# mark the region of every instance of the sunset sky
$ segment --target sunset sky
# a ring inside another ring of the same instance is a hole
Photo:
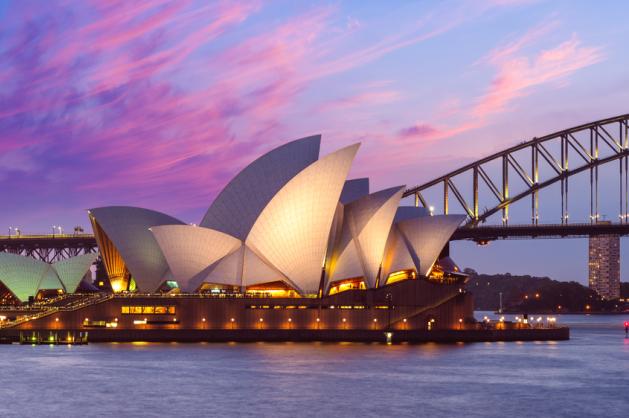
[[[584,123],[629,112],[628,2],[548,1],[510,0],[445,2],[375,1],[275,1],[271,2],[141,1],[0,1],[0,228],[20,227],[24,233],[44,233],[59,224],[69,231],[77,224],[89,229],[85,209],[109,205],[131,205],[156,209],[191,223],[198,222],[215,196],[231,177],[257,156],[289,140],[318,133],[323,135],[322,154],[351,143],[363,142],[350,177],[370,176],[373,190],[398,185],[416,185],[486,155],[537,136]],[[453,244],[453,254],[459,265],[485,272],[530,273],[584,282],[587,276],[587,240],[511,241],[480,248],[468,243]],[[629,258],[622,268],[625,281],[629,272]]]

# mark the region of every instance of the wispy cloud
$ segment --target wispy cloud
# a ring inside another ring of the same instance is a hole
[[[493,79],[489,88],[479,101],[474,110],[474,115],[483,119],[496,113],[504,111],[514,100],[532,93],[536,87],[563,80],[579,70],[600,62],[605,58],[601,47],[584,46],[575,33],[569,39],[553,47],[542,49],[531,54],[527,54],[522,50],[527,45],[540,37],[544,30],[537,29],[526,34],[520,39],[506,47],[498,48],[490,53],[486,63],[495,69],[496,75]]]
[[[508,110],[518,99],[534,93],[538,87],[556,84],[565,87],[569,76],[580,70],[604,60],[605,56],[602,47],[584,46],[575,33],[568,39],[553,46],[544,45],[545,36],[558,28],[560,23],[555,20],[550,20],[534,27],[521,36],[493,49],[473,65],[488,68],[493,72],[492,80],[481,96],[473,100],[471,106],[463,107],[460,99],[450,99],[447,104],[442,104],[441,119],[446,119],[456,115],[461,122],[438,127],[434,123],[422,122],[400,129],[397,136],[402,140],[431,140],[447,138],[485,126],[491,122],[491,118]]]
[[[16,197],[2,202],[0,214],[17,213],[19,207],[35,207],[34,198],[55,207],[55,213],[107,204],[134,204],[172,212],[201,213],[211,199],[237,171],[261,153],[294,136],[322,131],[329,134],[334,145],[363,139],[367,143],[359,158],[382,171],[412,156],[404,150],[406,145],[446,138],[477,127],[541,84],[566,80],[570,74],[603,58],[600,50],[582,45],[576,36],[547,50],[534,52],[543,37],[532,32],[491,52],[476,65],[495,72],[494,81],[472,105],[464,98],[452,98],[445,104],[435,103],[437,113],[454,115],[461,123],[451,123],[448,118],[401,119],[406,107],[423,98],[412,97],[411,89],[377,66],[397,52],[425,45],[483,15],[495,5],[467,1],[455,6],[413,6],[414,14],[393,23],[347,15],[340,6],[305,6],[271,17],[266,14],[273,6],[259,2],[129,1],[96,1],[73,3],[17,2],[5,11],[0,39],[0,188]]]
[[[10,189],[23,182],[32,181],[31,189],[42,198],[52,191],[62,191],[81,201],[82,207],[126,202],[166,210],[204,207],[231,176],[255,156],[282,141],[287,118],[301,94],[319,80],[363,66],[391,52],[426,40],[447,29],[415,22],[403,30],[346,52],[350,35],[369,29],[354,17],[338,25],[336,8],[316,7],[270,25],[242,26],[262,9],[259,3],[212,2],[208,3],[155,1],[151,2],[95,1],[78,5],[19,3],[3,18],[13,23],[10,35],[0,38],[0,133],[0,180]],[[382,105],[397,100],[398,92],[383,88],[342,95],[335,99],[321,98],[320,110]]]

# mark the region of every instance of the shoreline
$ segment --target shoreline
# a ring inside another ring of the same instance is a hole
[[[577,312],[557,312],[539,311],[534,312],[527,312],[526,315],[629,315],[629,311],[619,312],[593,312],[589,311]],[[492,312],[496,315],[523,315],[526,314],[522,312],[508,311],[503,311],[501,314],[497,311],[486,310],[488,311],[480,310],[476,310],[479,312]]]
[[[571,339],[569,327],[557,327],[555,328],[497,329],[484,330],[480,329],[446,330],[392,330],[388,331],[378,330],[288,330],[284,329],[270,330],[258,330],[252,329],[234,330],[224,329],[202,330],[195,329],[181,330],[155,329],[151,330],[82,330],[89,343],[106,342],[176,342],[180,343],[207,342],[351,342],[374,343],[426,343],[491,342],[536,341],[558,341]],[[76,330],[57,330],[53,331],[46,329],[22,331],[14,329],[0,330],[0,338],[6,343],[18,343],[22,334],[22,344],[30,344],[31,338],[38,344],[49,344],[60,335],[79,332]],[[69,344],[65,341],[59,341],[52,344]]]

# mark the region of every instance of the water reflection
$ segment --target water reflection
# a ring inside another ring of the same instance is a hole
[[[369,344],[347,343],[277,344],[273,343],[177,344],[128,343],[77,346],[0,346],[0,368],[3,377],[2,396],[11,402],[0,402],[0,416],[40,415],[45,416],[307,416],[329,416],[536,417],[589,416],[624,417],[629,405],[625,391],[629,384],[629,341],[618,324],[629,318],[593,316],[562,316],[560,322],[574,325],[571,341],[550,342],[451,344]],[[78,393],[81,397],[81,407],[77,408]]]

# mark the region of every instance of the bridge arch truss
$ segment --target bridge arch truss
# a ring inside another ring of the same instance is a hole
[[[590,223],[599,221],[599,166],[619,161],[619,222],[624,223],[629,222],[629,114],[618,116],[578,126],[524,142],[474,162],[428,182],[405,191],[404,197],[414,196],[416,206],[431,208],[436,203],[426,198],[426,192],[437,188],[441,193],[443,214],[448,214],[452,208],[452,203],[468,215],[468,226],[474,226],[483,223],[492,215],[502,212],[502,224],[508,224],[510,206],[529,196],[531,200],[531,223],[537,225],[539,221],[539,191],[559,182],[561,193],[561,224],[568,223],[568,202],[569,180],[574,175],[589,171],[590,195]],[[511,195],[510,179],[515,177],[524,188]],[[458,185],[462,179],[471,183],[471,198]],[[481,185],[488,190],[489,199],[478,194]],[[546,176],[539,175],[542,169],[551,174]],[[488,170],[487,166],[500,167],[493,171]],[[481,212],[479,207],[486,208]]]

